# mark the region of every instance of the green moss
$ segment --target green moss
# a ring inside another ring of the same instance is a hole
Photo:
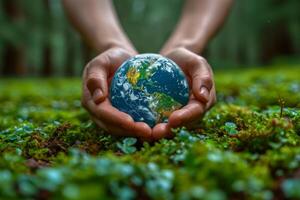
[[[300,82],[298,76],[300,69],[295,67],[283,69],[272,68],[244,70],[244,72],[232,71],[216,73],[216,78],[219,103],[204,116],[197,129],[189,130],[182,128],[174,129],[174,139],[165,139],[152,143],[137,141],[133,138],[116,138],[107,134],[92,123],[87,114],[80,106],[80,79],[66,79],[0,80],[0,199],[7,199],[136,199],[269,199],[300,198],[297,189],[299,185],[300,155]]]

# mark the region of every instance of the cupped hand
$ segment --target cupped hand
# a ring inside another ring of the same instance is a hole
[[[188,104],[180,109],[175,111],[169,116],[168,123],[162,123],[158,124],[154,127],[152,131],[152,135],[154,139],[159,139],[165,137],[171,136],[171,128],[179,127],[180,126],[193,127],[199,120],[207,110],[211,108],[216,101],[216,96],[215,87],[212,70],[210,66],[204,58],[184,48],[178,48],[164,54],[163,55],[169,58],[179,65],[187,77],[191,90]]]
[[[152,140],[152,135],[151,129],[146,123],[140,122],[134,122],[131,116],[125,113],[120,111],[116,108],[112,106],[108,98],[109,94],[109,85],[112,78],[115,72],[122,63],[130,57],[136,53],[133,51],[129,51],[119,47],[117,48],[112,48],[102,53],[95,58],[87,64],[84,70],[83,75],[83,85],[82,104],[90,114],[92,119],[98,126],[111,134],[122,136],[129,136],[136,137],[140,138],[144,140]]]

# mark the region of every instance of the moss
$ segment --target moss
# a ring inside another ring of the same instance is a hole
[[[154,143],[141,142],[131,138],[116,138],[107,134],[90,121],[88,115],[80,106],[80,79],[48,79],[0,80],[0,178],[0,198],[27,199],[184,199],[272,199],[299,198],[296,188],[299,184],[300,156],[300,82],[298,76],[300,69],[295,67],[283,69],[274,68],[246,70],[242,72],[237,71],[216,72],[219,103],[208,112],[195,129],[189,130],[182,128],[174,129],[174,139],[163,139]]]

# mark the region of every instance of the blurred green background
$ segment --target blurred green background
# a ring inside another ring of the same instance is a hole
[[[16,75],[31,76],[80,76],[84,64],[95,55],[83,42],[79,35],[70,25],[64,14],[60,0],[0,0],[0,76]],[[211,42],[203,54],[214,68],[241,67],[246,67],[266,65],[277,63],[300,63],[300,0],[236,0],[230,16],[221,31]],[[157,52],[172,31],[179,17],[184,0],[113,0],[123,27],[140,52]]]

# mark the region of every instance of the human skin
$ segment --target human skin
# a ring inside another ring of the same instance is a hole
[[[83,74],[83,87],[82,104],[90,114],[94,122],[100,127],[112,134],[118,135],[139,137],[144,140],[157,140],[161,138],[171,136],[171,128],[182,126],[192,126],[216,101],[215,87],[214,83],[212,70],[208,63],[203,57],[199,56],[209,41],[217,31],[224,21],[229,12],[233,0],[186,0],[181,17],[173,33],[160,52],[163,55],[170,58],[180,66],[187,76],[192,90],[188,104],[179,110],[175,111],[170,115],[168,123],[162,123],[158,124],[152,129],[146,124],[142,122],[134,122],[131,116],[118,110],[111,105],[108,96],[108,88],[111,79],[118,67],[128,58],[137,54],[137,52],[122,29],[118,20],[114,9],[111,0],[63,0],[64,7],[67,14],[71,21],[85,39],[89,45],[100,54],[86,65]]]
[[[134,122],[131,116],[113,107],[110,102],[108,96],[108,85],[114,73],[121,64],[130,57],[137,54],[135,49],[121,28],[110,0],[64,0],[63,2],[65,10],[71,21],[94,50],[100,54],[92,60],[85,66],[83,74],[82,95],[82,104],[90,114],[92,119],[99,127],[112,134],[117,135],[138,137],[144,140],[152,140],[152,130],[146,123],[138,122]]]
[[[163,123],[156,125],[153,129],[152,134],[155,139],[159,139],[170,135],[172,128],[180,126],[193,127],[199,120],[207,110],[211,108],[216,101],[216,95],[213,72],[206,59],[200,56],[210,39],[216,34],[218,30],[224,22],[228,14],[233,3],[233,0],[186,0],[180,19],[174,31],[169,39],[161,49],[160,54],[170,58],[180,66],[187,76],[190,81],[190,86],[192,90],[188,104],[179,110],[175,111],[171,114],[167,123]]]

